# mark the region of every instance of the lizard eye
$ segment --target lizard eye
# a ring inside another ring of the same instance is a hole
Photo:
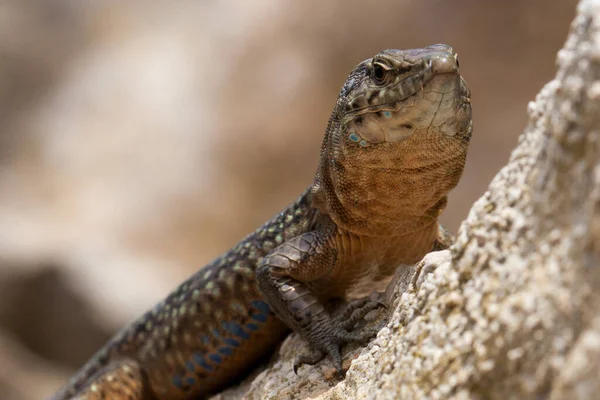
[[[384,83],[385,83],[388,69],[383,65],[379,63],[374,63],[372,70],[372,78],[375,83],[380,85]]]

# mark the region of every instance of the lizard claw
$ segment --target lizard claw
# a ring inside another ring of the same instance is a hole
[[[302,354],[296,357],[293,362],[293,370],[296,375],[298,375],[297,371],[298,371],[299,367],[305,364],[308,365],[313,365],[319,362],[325,357],[325,353],[317,349],[313,349],[310,354]]]

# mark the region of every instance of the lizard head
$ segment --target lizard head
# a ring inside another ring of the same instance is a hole
[[[426,223],[435,221],[445,205],[447,193],[457,184],[462,173],[472,129],[470,93],[459,71],[458,56],[449,45],[437,44],[420,49],[406,50],[385,50],[357,65],[347,79],[340,93],[324,140],[320,165],[313,188],[320,209],[332,217],[337,224],[355,232],[372,233],[411,231]]]
[[[412,50],[385,50],[370,59],[364,61],[357,66],[346,82],[339,97],[343,109],[341,113],[341,122],[347,133],[348,139],[362,147],[367,147],[383,143],[392,143],[401,142],[412,135],[422,133],[437,133],[468,140],[471,133],[471,118],[470,93],[463,78],[459,75],[459,64],[457,55],[450,46],[439,44],[420,49]]]

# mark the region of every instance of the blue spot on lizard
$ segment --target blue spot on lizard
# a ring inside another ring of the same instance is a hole
[[[240,325],[234,322],[223,322],[222,325],[223,329],[224,329],[229,333],[240,338],[245,339],[250,339],[250,335],[246,332],[243,329]]]
[[[250,322],[246,324],[246,328],[251,331],[256,331],[260,328],[259,327],[257,324]]]
[[[209,354],[208,357],[210,360],[218,364],[220,364],[222,362],[222,358],[217,354]]]
[[[213,370],[212,366],[205,361],[204,356],[200,353],[194,353],[192,357],[195,363],[208,371],[212,371]]]
[[[267,314],[270,312],[270,308],[268,304],[266,302],[260,301],[252,301],[251,305],[258,310],[266,314]]]
[[[264,323],[267,321],[268,315],[269,314],[265,314],[259,313],[261,314],[255,314],[251,315],[251,318],[259,322]]]
[[[225,355],[231,355],[233,354],[233,350],[231,348],[227,347],[222,347],[218,349],[218,352]]]
[[[188,386],[192,386],[196,383],[196,379],[192,377],[187,377],[186,380],[186,382]]]
[[[183,384],[182,377],[179,375],[173,375],[171,379],[173,385],[180,389],[183,389]]]
[[[227,337],[226,339],[225,337],[223,341],[227,344],[233,347],[239,347],[240,345],[240,343],[236,340],[232,338]]]

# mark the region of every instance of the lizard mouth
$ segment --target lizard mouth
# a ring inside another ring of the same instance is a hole
[[[453,71],[440,73],[427,77],[427,69],[425,71],[409,76],[404,79],[394,88],[387,89],[397,94],[396,98],[386,103],[367,105],[347,112],[346,116],[342,122],[346,122],[362,115],[382,111],[397,111],[404,106],[407,100],[414,96],[417,97],[419,92],[423,93],[433,85],[431,81],[435,82],[437,78],[444,78],[451,75],[453,81],[452,90],[458,89],[457,94],[464,103],[470,104],[470,92],[465,81],[457,71]],[[371,102],[376,92],[365,97]],[[387,90],[383,89],[379,93],[387,94]]]
[[[470,92],[462,76],[455,70],[432,73],[430,67],[405,78],[393,89],[396,98],[389,102],[363,107],[348,113],[342,121],[349,132],[349,139],[357,143],[362,147],[368,147],[375,144],[400,142],[419,132],[436,132],[450,136],[459,135],[469,130],[468,123],[471,117]]]

